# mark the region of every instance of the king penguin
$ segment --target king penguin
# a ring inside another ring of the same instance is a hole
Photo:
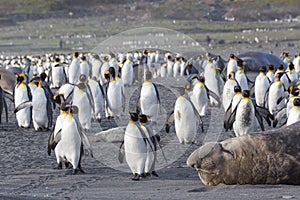
[[[284,102],[282,102],[279,104],[277,104],[277,100],[278,100],[285,90],[284,86],[281,80],[281,77],[285,74],[282,72],[280,72],[275,75],[276,79],[270,86],[268,96],[268,104],[269,112],[272,114],[274,114],[283,107],[284,107]]]
[[[141,178],[144,172],[146,159],[147,159],[147,147],[146,136],[142,134],[139,127],[138,114],[136,113],[130,113],[131,120],[129,122],[126,128],[124,138],[124,143],[125,155],[126,161],[133,174],[132,180],[137,181]]]
[[[248,90],[244,90],[243,93],[243,97],[239,102],[233,111],[232,111],[230,115],[225,116],[225,119],[224,126],[226,130],[230,129],[233,127],[235,135],[238,137],[239,136],[247,134],[252,131],[255,127],[255,122],[256,124],[255,117],[256,117],[263,132],[264,128],[263,123],[263,119],[260,113],[256,110],[255,106],[250,98],[250,91]]]
[[[300,98],[295,98],[293,101],[293,106],[289,111],[289,115],[287,120],[287,124],[286,125],[288,126],[295,123],[300,121]]]
[[[270,86],[271,82],[267,76],[266,75],[266,70],[267,70],[265,66],[264,66],[260,68],[260,72],[258,76],[256,77],[255,82],[255,87],[254,85],[255,93],[255,97],[256,103],[258,106],[265,107],[265,97],[268,90]]]
[[[121,78],[124,84],[124,86],[131,86],[133,82],[133,69],[132,56],[127,56],[126,60],[123,65],[121,69]]]
[[[73,115],[73,111],[71,110],[69,114],[65,117],[62,128],[60,134],[60,139],[55,148],[56,158],[57,156],[58,165],[63,161],[72,163],[73,169],[72,173],[75,174],[77,173],[78,169],[82,172],[80,164],[79,166],[80,161],[83,151],[82,142],[78,128],[76,121]]]
[[[94,103],[91,90],[90,89],[87,83],[87,78],[83,73],[82,75],[81,73],[79,82],[77,83],[73,93],[73,105],[77,106],[79,110],[78,116],[82,127],[86,130],[89,130],[91,127],[92,111],[94,108]]]
[[[72,60],[68,70],[69,83],[74,84],[78,82],[80,73],[80,66],[79,53],[77,52],[76,51],[73,55],[73,60]]]
[[[14,101],[16,109],[20,104],[33,100],[32,99],[32,97],[30,89],[26,84],[24,81],[24,74],[20,74],[17,79],[17,85],[15,86],[14,93]],[[16,114],[16,116],[18,124],[19,127],[28,128],[29,128],[31,120],[31,108],[28,107],[18,111]]]
[[[140,90],[140,95],[137,104],[137,110],[138,114],[139,112],[148,116],[149,116],[154,124],[157,122],[157,119],[160,108],[160,98],[158,90],[156,85],[150,81],[151,77],[151,73],[147,71],[146,75],[146,79],[142,85],[141,89]]]
[[[104,118],[105,118],[105,94],[103,89],[99,82],[97,82],[95,76],[94,78],[90,78],[88,81],[88,84],[90,88],[92,95],[94,103],[94,110],[93,117],[96,118],[94,119],[99,121]]]
[[[238,85],[238,84],[234,78],[234,73],[230,72],[228,76],[228,79],[225,84],[223,89],[222,100],[223,106],[225,111],[227,110],[234,95],[235,95],[234,91],[234,87]]]

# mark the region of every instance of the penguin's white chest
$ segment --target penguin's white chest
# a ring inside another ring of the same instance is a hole
[[[114,114],[120,114],[122,111],[122,104],[123,100],[122,91],[122,86],[116,83],[118,82],[114,81],[111,81],[113,82],[110,82],[108,87],[107,94],[107,98],[109,106],[109,107]]]
[[[267,76],[263,75],[258,75],[255,81],[255,97],[257,105],[262,106],[264,106],[265,102],[265,95],[268,89],[270,84],[268,80]]]
[[[192,102],[200,116],[205,116],[207,110],[208,104],[208,99],[207,92],[205,87],[202,83],[198,83],[194,86],[193,91],[190,97]]]
[[[48,128],[48,120],[47,103],[47,99],[43,88],[38,87],[35,90],[32,97],[32,111],[33,123],[36,129],[39,127],[43,127]]]
[[[288,120],[287,118],[287,123],[286,125],[288,126],[295,123],[300,121],[300,108],[298,107],[293,106],[289,111]]]
[[[128,126],[126,128],[124,138],[124,142],[125,156],[127,163],[133,174],[138,173],[136,174],[141,174],[144,172],[145,164],[147,157],[147,146],[144,140],[144,137],[143,139],[139,130],[133,122],[129,122]]]
[[[188,144],[193,142],[196,134],[196,119],[193,108],[190,102],[183,97],[182,96],[178,98],[177,99],[175,103],[174,113],[175,127],[176,134],[178,138],[180,143],[184,143]]]
[[[252,100],[244,100],[242,99],[238,105],[236,112],[236,116],[235,121],[233,125],[234,131],[237,137],[238,136],[243,135],[248,133],[252,130],[254,125],[255,113],[253,105],[251,101]]]
[[[158,114],[159,106],[158,98],[154,87],[152,84],[143,84],[142,88],[141,89],[140,99],[141,109],[142,113],[147,115],[154,119],[152,120],[156,120],[157,114]]]
[[[121,78],[123,81],[124,85],[131,85],[133,80],[133,68],[132,63],[128,62],[125,62],[122,68],[121,73]]]

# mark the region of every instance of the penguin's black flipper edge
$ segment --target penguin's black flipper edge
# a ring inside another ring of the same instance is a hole
[[[169,133],[171,125],[174,121],[174,109],[170,114],[167,120],[165,127],[166,132]]]
[[[121,165],[124,161],[125,153],[124,145],[124,141],[123,141],[120,146],[119,149],[118,158],[120,164],[121,162]]]
[[[264,128],[263,122],[263,119],[259,112],[258,112],[256,108],[255,109],[255,115],[257,119],[262,131],[266,130]]]
[[[32,105],[32,101],[26,101],[20,104],[20,105],[15,108],[14,113],[16,113],[20,110],[25,108],[33,106]]]
[[[229,128],[228,121],[229,123],[229,118],[232,112],[232,102],[231,102],[225,113],[224,118],[224,127],[226,131],[228,131],[230,127]]]

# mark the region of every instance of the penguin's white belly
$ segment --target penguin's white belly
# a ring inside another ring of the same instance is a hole
[[[180,143],[183,143],[188,144],[193,142],[196,135],[196,119],[195,117],[193,108],[190,102],[183,97],[179,97],[176,101],[174,110],[175,128],[176,134],[178,138]]]
[[[133,79],[133,68],[132,64],[128,64],[125,62],[124,66],[122,68],[121,74],[121,78],[125,86],[126,85],[130,85],[128,86],[132,85]]]
[[[255,97],[257,105],[260,106],[264,107],[265,101],[265,96],[267,91],[269,87],[269,82],[267,77],[265,76],[261,77],[259,75],[256,79],[255,84]]]
[[[81,91],[77,88],[74,91],[73,105],[75,105],[77,106],[79,111],[78,114],[79,121],[83,128],[89,130],[91,127],[91,108],[89,100],[87,95],[85,92]]]
[[[255,117],[254,108],[250,100],[248,101],[241,100],[236,111],[236,116],[235,121],[233,125],[233,128],[236,136],[239,136],[244,135],[248,133],[253,129],[255,121]]]
[[[284,91],[284,90],[282,86],[278,87],[278,83],[275,82],[270,86],[268,100],[269,111],[272,115],[273,114],[278,111],[278,110],[284,106],[284,101],[280,101],[282,102],[280,104],[277,104],[277,101],[278,99]]]
[[[23,127],[29,127],[30,126],[31,116],[31,110],[28,106],[27,108],[22,109],[17,112],[16,115],[17,120],[18,124],[18,126]],[[21,85],[17,88],[16,86],[15,91],[14,97],[15,107],[16,107],[22,103],[29,100],[27,91],[26,86],[23,86]]]
[[[288,126],[300,121],[300,109],[298,108],[293,107],[293,108],[290,109],[289,114],[286,125]]]
[[[237,72],[236,76],[236,80],[239,84],[241,88],[242,92],[244,90],[249,90],[248,82],[246,77],[245,74],[238,74]]]
[[[56,145],[55,151],[56,155],[62,160],[66,160],[72,163],[73,169],[77,168],[80,156],[81,140],[81,138],[78,131],[75,120],[74,119],[67,116],[64,121],[64,124],[61,133],[61,138],[60,142]]]
[[[162,77],[166,77],[167,71],[167,69],[166,68],[162,66],[160,69],[160,76]]]
[[[45,95],[44,90],[41,88],[37,88],[34,93],[32,99],[32,113],[33,123],[36,130],[40,127],[43,128],[48,128],[48,124],[47,105],[47,99]]]
[[[234,82],[228,82],[228,80],[225,84],[223,91],[223,96],[222,101],[225,112],[227,110],[234,95],[235,95],[234,90],[234,88],[237,84]]]
[[[70,65],[68,70],[69,78],[69,83],[74,84],[78,82],[80,74],[80,66],[79,61],[72,61],[71,65]]]
[[[96,82],[92,80],[88,82],[89,83],[91,90],[94,101],[94,107],[95,113],[94,113],[97,119],[100,119],[105,116],[104,105],[104,98],[102,94],[101,90],[97,82]]]
[[[135,125],[128,125],[125,131],[124,140],[125,157],[128,165],[134,175],[135,173],[140,174],[144,173],[145,164],[147,157],[147,146],[138,129]]]
[[[64,77],[63,68],[61,67],[53,67],[52,70],[52,83],[53,87],[60,87],[63,83]]]
[[[205,90],[204,86],[200,86],[198,83],[193,89],[192,95],[191,96],[191,100],[196,109],[200,116],[205,116],[207,110],[208,104],[208,99],[206,89]]]
[[[109,107],[113,115],[120,115],[120,114],[122,111],[123,96],[122,95],[122,89],[120,85],[116,84],[116,82],[111,82],[108,87],[107,96],[108,102],[110,106]]]
[[[150,118],[154,121],[156,121],[159,109],[159,106],[157,97],[156,92],[153,86],[151,85],[146,85],[148,86],[143,86],[141,90],[140,102],[141,104],[141,112],[146,115],[150,116]]]

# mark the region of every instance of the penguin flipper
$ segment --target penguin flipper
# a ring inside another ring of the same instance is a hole
[[[160,98],[158,90],[156,84],[152,83],[155,89],[155,90],[157,97],[158,102],[160,105]]]
[[[169,133],[171,124],[174,122],[174,109],[170,114],[167,120],[167,122],[165,126],[165,129],[167,133]]]
[[[286,108],[284,108],[279,111],[277,113],[273,122],[273,127],[275,128],[277,125],[279,120],[285,118],[287,118],[286,112]],[[281,126],[285,124],[287,121],[286,119],[286,122],[283,124]]]
[[[124,141],[123,141],[120,146],[119,148],[119,152],[118,157],[119,163],[121,163],[121,165],[124,161],[125,153],[124,145]]]
[[[208,96],[214,98],[218,103],[218,104],[219,109],[221,105],[221,101],[219,96],[215,93],[207,88],[205,84],[205,87],[208,93]]]
[[[286,90],[285,92],[283,92],[279,98],[278,98],[276,103],[277,103],[278,106],[284,98],[285,99],[289,94]]]
[[[274,116],[269,112],[269,110],[263,107],[259,106],[255,106],[255,108],[256,112],[260,112],[259,113],[267,122],[270,127],[271,125],[271,120],[274,120]]]
[[[227,128],[231,130],[233,126],[234,121],[235,123],[236,113],[237,109],[239,104],[241,100],[240,100],[233,111],[230,113],[227,123]]]
[[[25,108],[33,106],[32,105],[32,101],[26,101],[22,103],[14,109],[14,113],[16,113],[20,110]]]
[[[48,154],[50,157],[51,153],[51,150],[54,150],[56,146],[59,142],[61,139],[61,130],[63,129],[61,129],[55,134],[54,132],[53,130],[49,137],[48,144]],[[53,136],[55,135],[55,137]]]
[[[81,131],[80,134],[83,145],[84,146],[87,151],[88,149],[89,154],[92,158],[94,157],[93,154],[93,152],[88,138],[85,133],[86,132]]]
[[[6,117],[6,122],[8,122],[8,108],[5,98],[3,98],[3,103],[5,111]]]
[[[232,112],[232,104],[231,102],[225,113],[224,118],[224,127],[227,132],[229,130],[227,129],[231,129],[230,128],[228,124],[229,118]]]
[[[256,108],[255,109],[255,115],[257,119],[262,131],[266,130],[264,128],[263,122],[263,119],[259,112],[258,112]]]

